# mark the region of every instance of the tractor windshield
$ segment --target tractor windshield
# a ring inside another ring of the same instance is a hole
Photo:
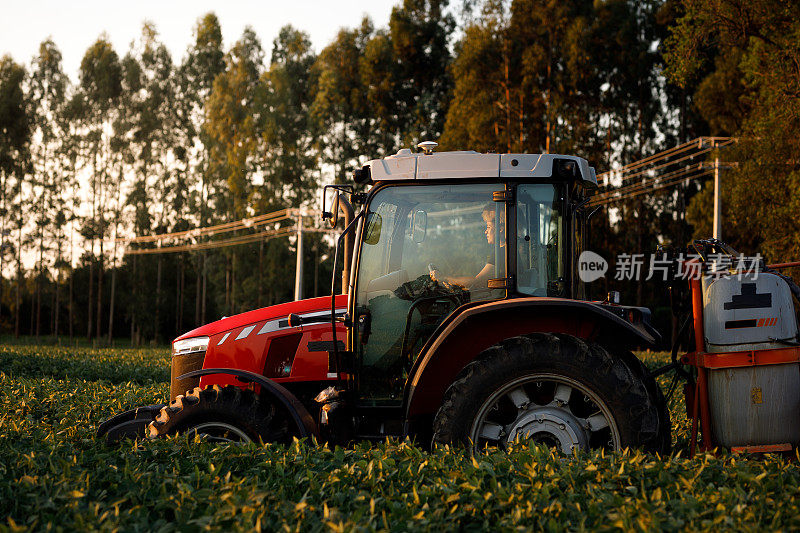
[[[505,252],[505,204],[492,201],[493,192],[503,190],[502,184],[463,184],[457,185],[392,186],[380,190],[370,202],[364,226],[359,260],[356,297],[357,328],[355,345],[360,352],[359,390],[362,401],[375,405],[395,405],[401,403],[403,387],[409,370],[419,351],[441,321],[458,306],[471,301],[502,298],[506,291],[488,288],[489,279],[506,277]]]

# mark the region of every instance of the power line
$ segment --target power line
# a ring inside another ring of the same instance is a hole
[[[125,253],[129,255],[149,255],[165,253],[172,253],[205,250],[248,244],[256,242],[270,240],[274,238],[296,234],[297,230],[296,226],[290,226],[273,230],[265,230],[252,234],[239,236],[226,239],[207,242],[168,246],[161,246],[154,248],[128,249]],[[335,229],[315,228],[302,228],[303,233],[336,233]]]
[[[661,181],[672,178],[676,176],[683,176],[686,174],[704,168],[698,163],[669,172],[665,174],[622,187],[604,192],[594,196],[588,204],[597,204],[603,201],[608,200],[616,201],[627,198],[628,194],[642,189],[646,189],[655,184]]]
[[[620,176],[623,183],[639,176],[674,165],[710,152],[714,149],[726,146],[737,141],[737,138],[725,137],[700,137],[694,140],[658,153],[620,168],[600,174],[597,178],[602,178],[608,188],[611,176]],[[678,159],[667,160],[691,150],[696,147],[698,151],[684,156]],[[642,168],[653,164],[657,165],[647,168]],[[708,144],[708,148],[703,148],[704,144]],[[631,174],[627,173],[637,170],[639,171]],[[661,160],[666,162],[658,164]]]
[[[612,175],[621,176],[621,184],[615,187],[606,185],[605,189],[594,196],[588,205],[595,206],[604,205],[629,199],[640,195],[669,187],[690,179],[701,178],[714,171],[703,166],[701,162],[689,164],[681,168],[658,174],[656,172],[696,158],[718,148],[726,146],[738,140],[736,138],[724,137],[701,137],[694,140],[669,149],[644,159],[634,162],[619,169],[601,174],[607,185]],[[625,183],[644,175],[640,182]],[[693,149],[697,150],[692,153],[687,153]],[[676,159],[671,159],[677,156],[682,156]]]
[[[167,239],[173,239],[185,237],[193,237],[209,235],[214,235],[253,227],[290,218],[289,209],[283,209],[274,212],[230,222],[204,227],[174,232],[133,237],[134,238],[119,238],[115,240],[118,242],[137,243],[161,241]]]
[[[601,174],[597,176],[607,182],[612,175],[623,174],[659,160],[667,158],[692,149],[698,142],[694,140],[658,153],[620,168],[601,173]]]
[[[704,177],[713,173],[713,169],[693,169],[694,175],[689,172],[685,174],[674,177],[674,178],[650,187],[634,191],[624,196],[607,198],[597,202],[589,202],[588,206],[599,206],[606,205],[629,199],[648,193],[667,188],[688,180]]]
[[[256,242],[263,240],[268,240],[294,233],[296,229],[292,227],[288,227],[272,231],[264,231],[249,235],[241,236],[223,240],[192,244],[163,247],[139,249],[127,250],[125,254],[132,255],[144,255],[181,252],[212,249],[216,248],[227,247]]]

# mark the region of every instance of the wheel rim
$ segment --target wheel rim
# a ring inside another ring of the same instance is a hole
[[[478,411],[470,431],[470,437],[474,447],[480,449],[489,446],[507,447],[518,439],[555,447],[566,454],[572,454],[575,450],[596,447],[619,449],[621,441],[618,428],[609,408],[594,392],[583,384],[567,376],[542,373],[522,376],[502,386],[485,401]]]
[[[192,440],[196,435],[210,442],[224,443],[231,442],[251,442],[250,437],[242,430],[232,425],[221,422],[207,422],[196,425],[187,431],[187,436]]]

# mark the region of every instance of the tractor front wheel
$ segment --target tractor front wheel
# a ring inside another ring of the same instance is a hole
[[[663,453],[664,429],[657,403],[662,397],[652,395],[645,381],[651,379],[634,370],[621,358],[612,356],[602,347],[568,335],[538,333],[509,339],[484,351],[477,359],[466,366],[448,389],[434,422],[434,443],[459,443],[479,449],[489,446],[504,448],[518,440],[549,445],[569,455],[577,449],[604,448],[618,450],[627,447],[637,447]]]
[[[204,388],[197,387],[183,395],[179,395],[168,405],[163,407],[154,421],[148,425],[148,434],[150,438],[181,434],[191,438],[197,436],[210,442],[256,442],[289,443],[293,437],[288,418],[276,405],[267,398],[258,396],[252,391],[230,386],[222,387],[215,385]]]

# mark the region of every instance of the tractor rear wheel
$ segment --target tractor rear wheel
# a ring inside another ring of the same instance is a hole
[[[505,448],[518,440],[546,444],[570,455],[575,449],[604,448],[617,450],[629,447],[637,447],[656,452],[663,452],[663,430],[658,403],[663,397],[652,395],[644,376],[619,357],[613,357],[602,347],[568,335],[537,333],[508,339],[486,350],[464,368],[448,389],[434,422],[434,443],[462,443],[477,450],[488,446]]]
[[[148,427],[148,436],[154,438],[179,434],[192,438],[198,436],[212,442],[242,442],[289,443],[293,437],[288,418],[276,405],[267,398],[257,396],[252,390],[245,390],[231,385],[223,387],[215,385],[204,388],[197,387],[183,395],[179,395],[168,405],[163,407],[156,418]]]

